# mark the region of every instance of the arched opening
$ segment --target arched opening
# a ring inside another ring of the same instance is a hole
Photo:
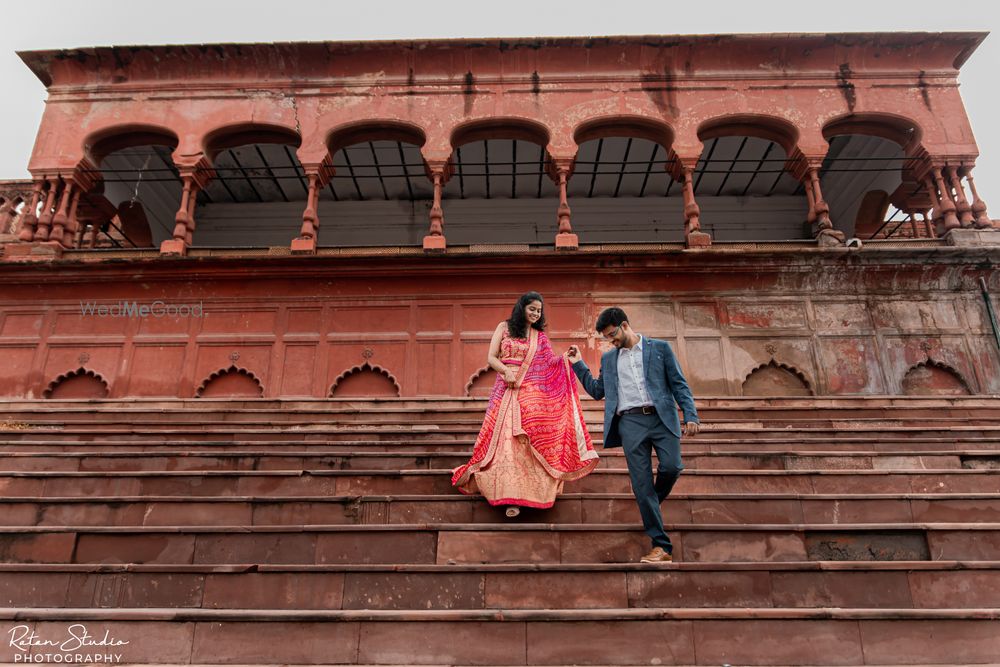
[[[616,118],[591,121],[580,126],[573,136],[578,146],[572,177],[568,184],[573,230],[588,242],[683,242],[683,203],[680,188],[675,185],[667,170],[672,160],[670,149],[673,138],[672,130],[665,123],[639,118]]]
[[[308,193],[308,181],[295,151],[302,141],[296,132],[280,126],[244,123],[225,127],[208,133],[203,146],[216,174],[199,193],[195,210],[196,228],[192,243],[200,247],[259,247],[284,246],[298,234]]]
[[[100,399],[107,398],[109,391],[108,384],[97,372],[80,368],[55,379],[43,393],[45,399]]]
[[[490,397],[496,381],[497,375],[496,371],[489,367],[485,367],[473,375],[466,387],[466,395],[471,397],[480,398]]]
[[[823,129],[824,136],[829,143],[829,149],[820,172],[821,185],[834,225],[848,236],[865,240],[895,238],[926,238],[934,235],[933,227],[924,215],[933,205],[924,185],[918,182],[914,174],[912,157],[919,147],[920,132],[915,123],[902,118],[883,115],[866,114],[848,116],[829,123]]]
[[[387,370],[365,363],[346,372],[335,381],[330,391],[330,397],[336,398],[353,397],[367,397],[371,398],[390,397],[398,397],[400,393],[400,388],[398,384]]]
[[[489,121],[478,121],[461,126],[452,133],[451,175],[442,192],[446,234],[449,244],[504,243],[551,245],[557,227],[558,189],[552,179],[550,157],[546,149],[549,139],[548,130],[537,123],[516,119],[497,119]]]
[[[954,369],[946,365],[931,360],[914,365],[909,369],[902,380],[901,387],[904,395],[925,396],[954,396],[969,395],[973,393],[959,373]]]
[[[15,235],[17,232],[21,214],[26,206],[26,196],[16,191],[7,191],[0,195],[0,235]]]
[[[214,373],[202,383],[195,395],[196,398],[259,398],[263,396],[263,388],[259,380],[248,370],[232,366],[228,368]]]
[[[318,212],[321,228],[318,238],[320,246],[420,245],[428,227],[428,214],[433,196],[433,190],[420,149],[425,142],[425,135],[419,128],[399,122],[381,121],[345,127],[331,133],[326,144],[336,173],[320,192]]]
[[[742,383],[742,396],[811,396],[813,393],[807,381],[802,373],[792,367],[773,360],[754,369]]]
[[[712,236],[713,242],[768,241],[799,241],[813,238],[805,223],[809,211],[807,199],[801,184],[788,170],[788,158],[794,153],[798,138],[798,130],[787,121],[777,118],[758,116],[730,116],[705,122],[697,130],[704,147],[692,176],[695,199],[701,211],[701,229]],[[672,186],[671,194],[680,190],[679,184]]]
[[[98,169],[100,177],[92,188],[81,196],[77,212],[78,234],[73,245],[83,248],[133,248],[154,247],[171,236],[176,212],[181,198],[182,185],[171,155],[177,144],[177,138],[166,129],[146,126],[134,126],[108,129],[89,138],[84,148],[89,159]]]

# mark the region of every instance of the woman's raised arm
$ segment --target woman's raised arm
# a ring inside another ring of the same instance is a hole
[[[491,340],[487,358],[488,365],[496,371],[509,384],[513,384],[516,380],[516,374],[513,370],[502,363],[499,357],[503,333],[507,325],[506,321],[502,321],[498,325]]]

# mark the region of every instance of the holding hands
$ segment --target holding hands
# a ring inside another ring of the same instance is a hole
[[[580,351],[577,345],[570,345],[564,355],[568,360],[572,364],[574,364],[582,358]]]

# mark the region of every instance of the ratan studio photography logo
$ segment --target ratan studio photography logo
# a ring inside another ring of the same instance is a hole
[[[27,625],[14,626],[9,632],[9,647],[13,649],[13,663],[59,663],[68,664],[121,663],[123,655],[118,650],[123,646],[128,645],[130,641],[115,639],[107,629],[102,634],[92,635],[84,624],[74,624],[67,627],[64,635],[56,637],[45,637],[38,634]]]
[[[200,318],[205,317],[204,307],[202,302],[190,304],[172,304],[158,300],[148,304],[141,304],[135,301],[123,301],[113,304],[98,304],[94,302],[80,302],[81,316],[95,316],[103,318],[145,318],[152,317],[156,318],[169,317],[193,317]]]

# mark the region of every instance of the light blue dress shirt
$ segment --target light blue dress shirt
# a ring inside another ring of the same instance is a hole
[[[618,377],[618,403],[617,408],[619,414],[627,409],[644,406],[653,406],[647,392],[642,354],[643,338],[640,334],[638,343],[631,348],[619,348],[618,353],[617,365]]]

